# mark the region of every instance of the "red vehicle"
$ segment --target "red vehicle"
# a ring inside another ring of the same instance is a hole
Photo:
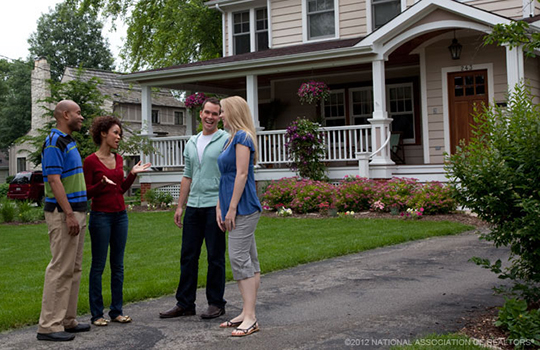
[[[44,198],[44,185],[42,171],[35,171],[33,172],[25,171],[16,174],[15,178],[10,183],[7,197],[10,199],[26,200],[38,203],[40,206]]]

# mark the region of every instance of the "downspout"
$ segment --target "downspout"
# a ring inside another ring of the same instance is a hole
[[[225,31],[225,13],[220,7],[218,3],[217,4],[216,2],[215,7],[222,15],[222,56],[225,57],[226,55],[226,50]]]

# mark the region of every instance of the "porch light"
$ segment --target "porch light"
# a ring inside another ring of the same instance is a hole
[[[454,38],[452,41],[452,43],[448,48],[451,54],[451,56],[453,60],[457,60],[461,58],[460,57],[462,49],[462,45],[458,43],[458,41],[455,36],[455,30],[454,33]]]

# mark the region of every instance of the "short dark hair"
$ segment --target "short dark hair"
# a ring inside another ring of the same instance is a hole
[[[220,100],[218,98],[214,97],[208,97],[210,98],[206,98],[203,103],[201,109],[204,109],[204,107],[206,104],[207,103],[211,103],[220,106],[221,109]]]
[[[118,125],[120,128],[120,135],[122,138],[123,132],[122,125],[120,120],[113,116],[101,116],[94,118],[90,129],[90,133],[94,142],[97,146],[101,146],[102,138],[101,133],[103,132],[107,133],[113,125]]]

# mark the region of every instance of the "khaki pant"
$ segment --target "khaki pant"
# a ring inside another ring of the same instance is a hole
[[[41,312],[39,322],[38,333],[47,333],[60,332],[67,328],[74,328],[78,324],[76,320],[78,295],[82,269],[83,249],[86,225],[86,212],[75,212],[75,216],[81,228],[80,233],[76,236],[69,235],[64,213],[57,210],[53,212],[45,212],[45,218],[48,226],[50,246],[52,258],[46,269]]]

